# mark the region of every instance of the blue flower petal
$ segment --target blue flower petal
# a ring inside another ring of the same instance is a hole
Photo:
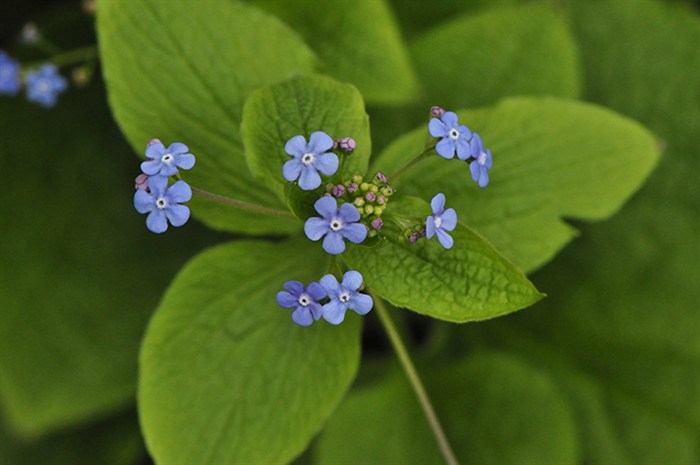
[[[304,167],[303,163],[298,158],[294,158],[287,161],[283,166],[283,175],[286,180],[291,182],[296,180],[300,176],[302,168]]]
[[[311,134],[307,148],[309,152],[316,154],[320,154],[330,149],[333,145],[333,139],[329,135],[322,131],[317,131]]]
[[[279,305],[284,308],[295,308],[298,304],[298,298],[290,293],[285,291],[279,291],[276,296],[276,300]]]
[[[168,178],[164,176],[156,175],[154,176],[149,176],[147,183],[150,190],[153,195],[157,198],[165,196],[167,188],[168,182]]]
[[[337,255],[343,253],[345,249],[345,244],[343,240],[343,236],[338,232],[333,231],[329,231],[326,235],[322,244],[324,250],[328,253],[333,255]]]
[[[343,322],[347,308],[347,305],[342,303],[338,300],[332,300],[323,306],[323,317],[329,324],[337,325]]]
[[[436,144],[435,150],[438,154],[444,158],[449,159],[454,158],[455,146],[454,140],[448,137],[446,137]]]
[[[339,165],[339,161],[337,155],[329,152],[330,153],[324,153],[317,155],[315,159],[314,164],[317,170],[324,174],[328,176],[335,174],[337,170]]]
[[[357,271],[353,270],[349,270],[343,275],[342,284],[343,288],[350,291],[356,291],[362,286],[363,279],[362,275]]]
[[[179,203],[185,202],[191,200],[192,196],[192,191],[190,186],[184,181],[178,179],[171,187],[167,189],[166,197],[172,202]]]
[[[305,327],[309,326],[314,322],[313,317],[308,307],[306,307],[299,305],[293,313],[292,311],[292,318],[293,322],[300,326]]]
[[[431,207],[433,214],[439,215],[443,212],[446,200],[446,196],[442,193],[438,193],[432,198],[431,203]]]
[[[469,169],[470,167],[470,172],[473,180],[476,182],[478,181],[481,173],[481,168],[477,160],[475,160],[470,163]]]
[[[351,296],[348,307],[355,312],[360,315],[364,315],[368,313],[372,310],[373,304],[373,300],[371,296],[364,294],[360,293],[356,293]]]
[[[325,219],[330,220],[335,217],[338,213],[337,201],[333,197],[329,196],[323,196],[318,200],[314,203],[314,207],[317,212]]]
[[[301,282],[294,280],[290,281],[288,281],[283,284],[283,287],[298,298],[304,291],[304,286]]]
[[[343,237],[354,243],[358,244],[365,240],[366,236],[367,238],[368,231],[365,225],[360,223],[352,223],[344,225],[340,232]]]
[[[448,129],[454,128],[456,129],[458,125],[458,118],[457,116],[454,112],[448,111],[443,114],[443,115],[440,119],[445,125]]]
[[[285,152],[290,155],[297,157],[301,157],[306,151],[306,139],[301,135],[297,135],[288,140],[285,145]]]
[[[160,160],[162,156],[165,152],[165,146],[160,142],[156,142],[146,148],[145,153],[146,156],[151,159],[155,159]]]
[[[489,182],[489,177],[488,173],[486,169],[482,169],[478,180],[478,184],[480,188],[486,188]]]
[[[327,297],[327,292],[321,284],[315,282],[311,282],[307,287],[306,292],[316,301],[318,301],[326,297]]]
[[[448,137],[449,131],[445,126],[440,120],[436,118],[432,118],[429,123],[429,131],[432,137]]]
[[[432,238],[435,233],[434,221],[434,217],[435,216],[431,215],[426,219],[426,238],[428,239]]]
[[[321,185],[321,179],[314,166],[313,165],[309,165],[302,168],[298,183],[300,187],[304,190],[313,190],[317,188]]]
[[[480,154],[483,150],[483,144],[481,138],[478,133],[473,133],[472,138],[470,142],[470,156],[476,159]]]
[[[168,227],[165,213],[163,210],[155,209],[149,213],[146,222],[147,228],[151,231],[155,233],[162,233],[166,231]]]
[[[181,169],[188,170],[194,166],[195,162],[195,157],[191,154],[188,153],[181,155],[176,158],[176,166]]]
[[[486,159],[485,166],[487,169],[491,169],[492,167],[492,156],[490,150],[487,149],[485,152],[486,154]]]
[[[175,155],[180,155],[189,152],[189,149],[185,144],[177,142],[174,142],[168,146],[167,151],[168,152]]]
[[[322,307],[318,302],[314,302],[310,304],[309,304],[307,308],[308,308],[313,318],[313,320],[318,320],[322,317],[323,311]]]
[[[306,235],[310,240],[315,241],[319,240],[323,236],[330,231],[330,228],[328,220],[322,218],[314,217],[310,217],[305,223],[304,227],[304,231]]]
[[[457,157],[461,160],[466,160],[470,158],[471,154],[470,146],[468,141],[461,137],[456,141],[456,147]]]
[[[190,210],[187,206],[181,205],[170,205],[166,210],[166,217],[174,227],[179,227],[185,224],[188,220],[190,216]]]
[[[460,134],[460,139],[464,139],[465,141],[469,141],[472,137],[472,133],[470,129],[466,126],[464,125],[460,125],[456,127],[458,128],[457,129]]]
[[[443,212],[441,216],[442,223],[441,224],[441,228],[447,231],[451,231],[454,230],[457,224],[457,216],[456,212],[453,208],[449,208]]]
[[[161,169],[159,174],[167,177],[172,176],[178,173],[178,169],[177,168],[174,164],[168,163],[162,163],[161,165]]]
[[[137,190],[134,195],[134,206],[137,211],[142,214],[152,211],[155,207],[155,200],[152,195],[151,195],[144,190]]]
[[[326,290],[328,296],[331,298],[337,297],[340,291],[340,286],[335,276],[331,274],[324,275],[319,281],[321,286]]]
[[[446,232],[441,228],[436,230],[436,232],[438,240],[442,246],[446,249],[450,249],[453,245],[453,238]]]
[[[354,205],[350,203],[343,203],[340,207],[339,211],[339,215],[342,220],[346,223],[353,223],[359,221],[361,217],[360,213]]]

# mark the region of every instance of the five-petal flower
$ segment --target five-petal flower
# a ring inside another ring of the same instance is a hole
[[[367,228],[359,222],[361,216],[356,207],[349,203],[343,203],[338,210],[336,199],[330,196],[324,196],[315,202],[314,207],[321,217],[312,217],[307,220],[304,226],[306,236],[313,241],[317,241],[324,235],[323,248],[327,253],[335,255],[340,254],[345,250],[344,238],[356,244],[363,242],[367,235]]]
[[[52,64],[46,64],[37,70],[28,72],[26,76],[27,92],[27,100],[37,103],[45,107],[51,107],[55,105],[58,94],[67,89],[67,80],[58,73],[58,68]]]
[[[327,293],[330,301],[323,306],[323,318],[328,322],[334,325],[338,325],[344,320],[346,311],[349,309],[360,315],[365,315],[373,308],[373,300],[371,296],[364,294],[358,292],[362,284],[363,279],[361,274],[353,269],[344,274],[340,284],[334,275],[328,274],[321,278],[320,283]]]
[[[292,314],[292,320],[297,324],[301,326],[309,326],[315,321],[320,319],[322,315],[322,306],[317,302],[327,296],[326,290],[322,286],[315,282],[310,283],[305,289],[303,283],[296,281],[288,281],[282,286],[287,290],[278,292],[276,296],[277,303],[284,308],[296,308]]]
[[[184,225],[190,217],[189,207],[179,204],[191,200],[192,194],[190,186],[181,179],[168,188],[168,178],[164,176],[152,176],[147,179],[149,191],[138,189],[134,195],[134,207],[140,214],[149,213],[146,222],[147,228],[155,233],[164,233],[168,227],[168,222],[176,227]]]
[[[449,159],[454,158],[455,150],[459,159],[464,160],[468,159],[470,155],[469,141],[472,136],[471,132],[467,126],[459,125],[457,115],[453,112],[447,111],[439,118],[432,118],[429,123],[429,131],[431,136],[443,138],[437,144],[435,148],[437,153],[444,158]]]
[[[339,164],[338,155],[327,151],[331,149],[334,143],[333,139],[323,131],[317,131],[311,134],[308,144],[304,137],[300,135],[295,136],[287,141],[285,145],[285,152],[294,158],[283,164],[283,175],[286,180],[291,182],[297,180],[302,190],[312,190],[318,188],[321,184],[321,179],[318,171],[328,176],[332,175],[337,171]]]
[[[484,188],[488,185],[489,179],[488,170],[490,170],[492,166],[492,156],[489,149],[485,149],[480,137],[477,133],[474,133],[471,143],[471,155],[474,159],[470,164],[470,170],[473,180],[478,183],[479,187]]]
[[[9,57],[5,52],[0,51],[0,95],[4,94],[7,95],[14,95],[20,90],[21,84],[19,78],[20,67],[18,62]]]
[[[445,231],[450,231],[454,230],[457,224],[457,215],[453,208],[444,209],[446,199],[444,193],[438,193],[431,201],[431,207],[433,214],[427,217],[426,222],[426,237],[429,239],[436,235],[441,245],[449,250],[453,245],[453,238]]]
[[[195,163],[195,156],[189,153],[189,148],[184,144],[177,142],[170,144],[167,148],[159,141],[149,143],[145,151],[145,155],[149,160],[142,162],[141,168],[144,173],[150,176],[158,175],[167,176],[171,176],[178,173],[178,168],[187,170],[193,167]]]

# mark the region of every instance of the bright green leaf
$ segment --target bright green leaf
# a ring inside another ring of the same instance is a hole
[[[513,264],[503,257],[484,239],[460,223],[456,230],[450,233],[454,239],[454,247],[449,250],[444,249],[435,238],[430,241],[422,240],[413,245],[399,239],[399,233],[387,235],[387,240],[376,247],[352,247],[342,256],[350,267],[362,273],[368,286],[395,306],[408,308],[432,317],[454,322],[466,322],[496,317],[529,306],[543,297]],[[424,213],[426,217],[430,214],[430,207],[426,202],[412,201],[409,209],[415,216]],[[397,207],[386,211],[396,214]]]
[[[431,106],[436,104],[451,108],[473,107],[494,102],[504,97],[523,94],[551,95],[565,97],[576,97],[579,93],[579,69],[576,46],[563,15],[557,9],[547,5],[530,5],[515,7],[504,7],[473,16],[463,16],[433,28],[411,43],[411,52]]]
[[[357,149],[346,158],[343,168],[346,178],[356,174],[365,175],[371,150],[368,120],[361,95],[352,85],[338,83],[327,77],[312,77],[301,77],[254,92],[244,106],[242,130],[250,170],[259,179],[285,199],[284,189],[288,182],[282,177],[282,165],[291,158],[284,150],[285,142],[297,135],[303,135],[308,141],[311,133],[322,130],[335,139],[351,135],[357,142]]]
[[[101,1],[98,19],[100,53],[114,115],[134,148],[141,153],[149,140],[157,136],[166,143],[177,141],[186,143],[197,158],[197,165],[182,176],[195,187],[241,200],[272,207],[285,208],[279,200],[252,177],[247,168],[239,127],[244,101],[254,89],[284,80],[299,73],[311,73],[316,69],[314,56],[297,35],[276,19],[252,8],[231,1],[199,2],[176,0],[156,3],[144,0],[121,2]],[[286,232],[299,228],[296,220],[264,216],[196,199],[192,203],[193,213],[215,228],[247,233]]]
[[[206,251],[191,261],[175,280],[163,300],[149,327],[142,350],[139,392],[139,409],[147,445],[156,462],[161,464],[182,463],[210,464],[231,463],[286,463],[301,453],[343,396],[354,376],[359,362],[360,318],[352,315],[340,326],[332,326],[321,321],[308,328],[299,327],[290,320],[291,310],[279,308],[274,297],[287,280],[299,280],[305,283],[319,279],[328,265],[327,258],[306,240],[274,244],[248,241],[231,243]]]
[[[284,0],[254,0],[254,5],[263,7],[288,23],[301,35],[324,63],[324,71],[336,79],[354,84],[361,92],[366,101],[374,103],[393,104],[414,100],[418,95],[418,84],[408,53],[390,9],[384,0],[320,2],[316,0],[299,0],[292,2]]]
[[[570,101],[545,98],[512,98],[488,109],[459,112],[460,122],[481,134],[484,143],[493,153],[493,167],[490,171],[490,185],[480,190],[472,180],[466,163],[434,156],[422,162],[398,180],[397,185],[402,193],[417,194],[444,192],[450,205],[456,209],[461,221],[483,234],[501,252],[527,272],[549,261],[577,232],[560,218],[565,217],[596,220],[611,216],[641,184],[653,168],[659,156],[658,144],[650,133],[637,123],[596,106]],[[427,131],[427,125],[399,139],[377,158],[376,166],[390,174],[423,149]]]
[[[516,357],[494,352],[475,353],[463,362],[426,367],[420,371],[430,397],[456,455],[462,464],[495,465],[549,464],[561,465],[578,463],[578,448],[575,425],[570,410],[558,387],[545,371],[533,368]],[[315,450],[316,464],[386,464],[419,465],[443,462],[428,423],[403,373],[394,372],[377,383],[352,391],[329,421],[320,436]]]

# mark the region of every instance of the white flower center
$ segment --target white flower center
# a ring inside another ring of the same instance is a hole
[[[487,156],[488,155],[484,152],[481,152],[481,153],[478,158],[478,163],[483,166],[486,164]]]
[[[40,93],[47,93],[51,92],[51,87],[50,83],[46,80],[42,80],[37,84],[37,88]]]
[[[299,296],[298,301],[299,304],[305,307],[309,305],[312,301],[311,297],[306,293],[304,292]]]
[[[344,303],[345,303],[349,302],[350,298],[350,293],[346,291],[342,291],[339,295],[339,300]]]
[[[174,157],[173,155],[169,153],[165,153],[162,157],[161,160],[163,163],[167,163],[167,164],[171,163],[174,159]]]
[[[451,128],[449,132],[449,137],[454,140],[458,139],[460,134],[455,128]]]
[[[315,158],[314,159],[314,155],[311,153],[305,153],[301,158],[302,163],[307,166],[313,163]]]
[[[156,207],[161,210],[166,208],[167,206],[167,202],[165,198],[163,197],[156,199]]]
[[[441,217],[436,215],[435,217],[434,215],[434,224],[435,228],[440,228],[442,223],[442,221]]]
[[[343,224],[341,220],[338,218],[332,218],[334,219],[330,221],[330,229],[333,231],[338,231],[342,228]]]

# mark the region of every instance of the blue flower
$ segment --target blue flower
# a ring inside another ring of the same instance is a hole
[[[297,180],[300,187],[304,190],[313,190],[321,185],[321,179],[318,171],[328,176],[332,175],[337,171],[339,163],[337,155],[326,151],[332,148],[334,141],[329,135],[320,131],[311,134],[308,144],[303,136],[298,135],[288,140],[285,146],[285,152],[294,158],[286,162],[283,167],[283,174],[285,179],[291,182]]]
[[[492,166],[492,156],[489,149],[484,149],[480,136],[474,132],[471,144],[471,155],[474,159],[470,164],[470,170],[473,180],[478,183],[479,187],[484,188],[488,185],[489,181],[488,170],[490,170]]]
[[[158,175],[167,176],[171,176],[178,173],[178,168],[187,170],[193,167],[195,163],[195,159],[194,155],[190,154],[188,147],[184,144],[177,142],[171,144],[166,148],[158,139],[150,142],[145,151],[145,155],[150,160],[142,162],[141,168],[144,173],[150,176]]]
[[[338,210],[336,199],[330,196],[325,196],[315,202],[314,207],[322,217],[312,217],[307,220],[304,227],[305,233],[310,240],[316,241],[325,236],[322,246],[327,253],[335,255],[340,254],[345,250],[344,238],[354,243],[360,243],[367,237],[367,229],[362,223],[357,223],[361,217],[359,212],[354,205],[347,203],[342,204]]]
[[[453,159],[456,150],[459,159],[464,160],[468,159],[470,155],[469,141],[471,137],[471,132],[467,126],[459,125],[457,115],[453,112],[448,111],[443,114],[440,119],[432,118],[429,123],[429,131],[432,137],[441,137],[442,139],[435,147],[437,153],[441,156],[447,159]]]
[[[450,231],[454,230],[457,224],[457,216],[455,210],[451,208],[444,210],[445,203],[446,199],[444,194],[438,193],[431,201],[431,206],[433,214],[427,217],[426,222],[426,237],[429,239],[436,235],[441,245],[449,250],[453,245],[453,238],[445,231]]]
[[[297,324],[305,327],[320,319],[322,315],[322,308],[318,301],[326,297],[327,293],[323,287],[315,282],[310,283],[305,289],[303,284],[298,281],[288,281],[282,286],[287,290],[278,292],[276,296],[277,303],[284,308],[296,308],[292,314],[292,320]]]
[[[19,91],[21,86],[19,76],[20,67],[18,62],[12,59],[4,52],[0,50],[0,95],[4,94],[7,95],[14,95]]]
[[[60,75],[56,66],[52,64],[46,64],[37,70],[28,72],[26,76],[27,92],[27,100],[37,103],[45,107],[51,107],[55,105],[58,94],[66,90],[67,86],[67,82],[65,78]]]
[[[168,222],[176,227],[184,225],[190,217],[189,207],[179,204],[191,200],[192,192],[190,187],[186,182],[179,180],[168,188],[168,178],[164,176],[149,176],[148,181],[149,191],[138,189],[134,195],[134,207],[140,214],[149,213],[146,222],[147,228],[155,233],[164,233],[168,227]]]
[[[323,306],[323,318],[328,322],[335,325],[339,324],[344,320],[346,311],[349,309],[360,315],[365,315],[373,308],[373,300],[371,296],[357,292],[361,286],[363,279],[361,274],[355,270],[350,270],[343,275],[342,283],[338,283],[337,279],[332,275],[327,275],[320,279],[320,283],[327,293],[330,301]]]

